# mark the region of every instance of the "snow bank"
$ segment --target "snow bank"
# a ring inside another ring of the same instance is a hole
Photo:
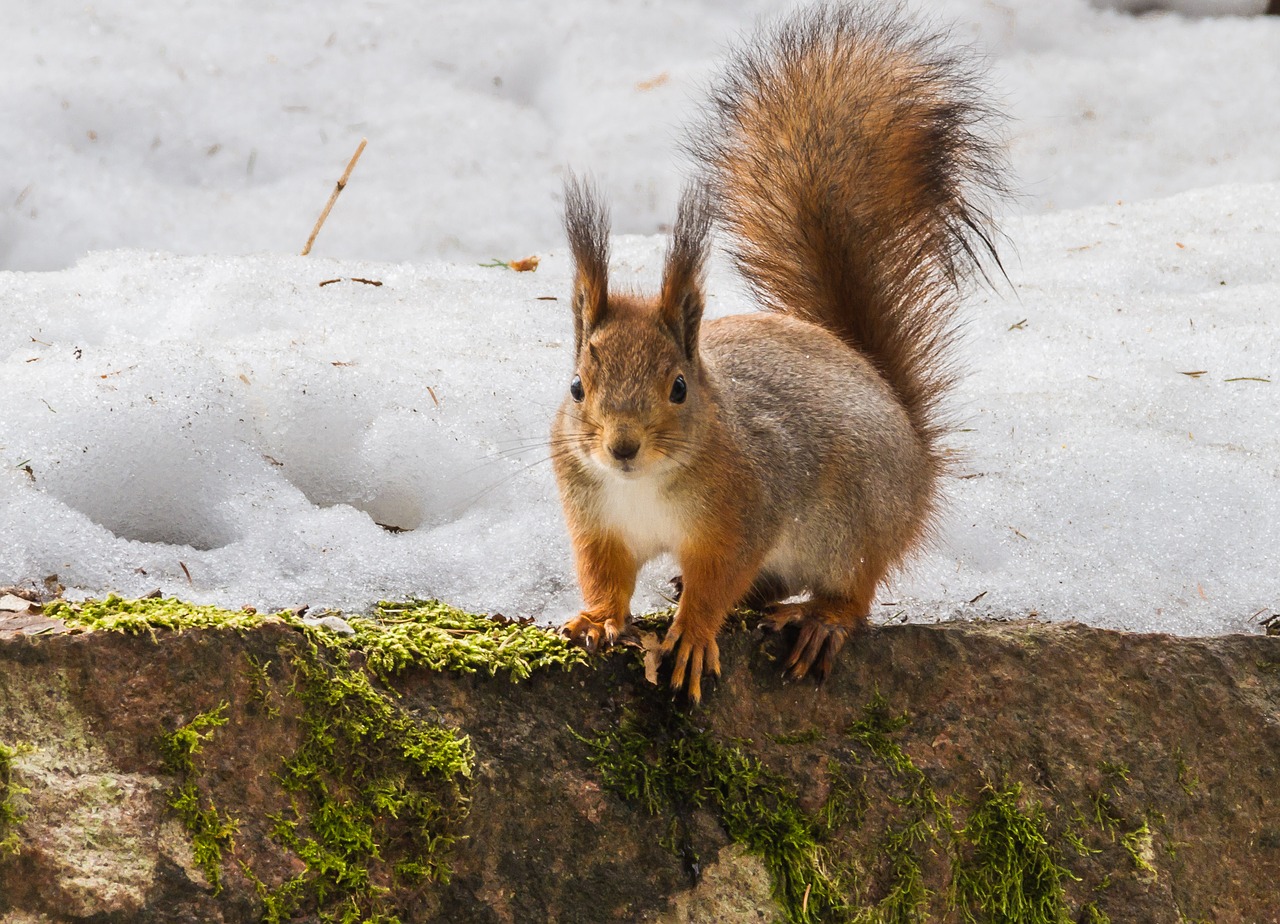
[[[370,145],[320,239],[315,253],[357,260],[513,257],[559,245],[558,198],[566,165],[597,172],[611,195],[618,232],[653,234],[670,221],[683,171],[676,143],[726,43],[759,16],[773,16],[792,4],[767,0],[655,0],[641,4],[475,0],[428,3],[397,0],[336,5],[227,0],[212,5],[140,0],[128,4],[48,0],[9,5],[0,45],[0,270],[65,268],[88,251],[123,247],[196,254],[297,253],[337,176],[363,135]],[[1155,197],[1212,184],[1279,181],[1280,17],[1132,16],[1074,0],[937,0],[909,5],[955,24],[955,35],[991,55],[993,86],[1011,114],[1010,147],[1028,212]],[[1187,13],[1258,11],[1262,0],[1166,0]]]
[[[379,598],[435,595],[466,606],[559,621],[579,602],[545,445],[548,423],[571,374],[567,255],[556,249],[533,274],[439,262],[391,265],[279,256],[185,257],[132,252],[98,253],[59,273],[0,273],[0,583],[57,577],[77,594],[166,592],[221,605],[362,607]],[[968,304],[967,376],[956,402],[965,429],[954,442],[968,460],[952,486],[943,542],[882,596],[881,619],[1030,614],[1117,627],[1195,634],[1250,630],[1256,610],[1277,607],[1276,554],[1280,541],[1280,354],[1273,315],[1280,296],[1280,184],[1205,189],[1164,200],[1021,218],[1010,225],[1012,288],[978,295]],[[617,241],[614,280],[655,286],[664,242],[651,236]],[[736,279],[718,264],[710,281],[712,312],[745,308]],[[642,602],[655,603],[672,566],[664,562],[642,579]]]

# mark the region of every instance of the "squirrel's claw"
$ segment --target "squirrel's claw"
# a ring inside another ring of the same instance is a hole
[[[704,672],[719,678],[721,671],[718,646],[714,636],[704,641],[692,641],[677,626],[673,625],[663,642],[662,649],[664,655],[675,652],[671,683],[672,689],[678,691],[685,688],[690,702],[695,705],[700,703],[702,690],[701,685]]]
[[[610,618],[600,621],[585,613],[579,615],[565,622],[559,629],[560,634],[588,651],[593,652],[611,646],[630,633],[631,628],[628,622],[623,622]]]
[[[850,635],[850,627],[830,623],[813,614],[803,614],[800,607],[784,607],[762,622],[761,626],[773,631],[780,631],[785,625],[795,624],[798,628],[798,633],[790,653],[783,665],[784,675],[791,679],[801,679],[811,674],[820,681],[827,677],[834,666],[837,656]]]
[[[800,633],[790,655],[784,665],[784,670],[792,679],[800,679],[812,672],[818,680],[825,680],[833,667],[837,656],[847,640],[848,630],[844,627],[828,625],[815,619],[805,621],[800,627]]]

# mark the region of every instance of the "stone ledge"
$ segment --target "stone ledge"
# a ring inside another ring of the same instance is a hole
[[[1116,633],[1073,625],[1018,623],[874,628],[848,646],[835,675],[823,686],[782,683],[769,647],[742,629],[723,638],[724,678],[687,717],[667,693],[645,684],[638,656],[624,651],[569,670],[540,670],[523,682],[410,668],[392,681],[400,708],[468,736],[475,762],[448,851],[449,881],[390,887],[386,911],[406,922],[723,921],[878,919],[897,890],[911,888],[917,920],[961,920],[965,902],[956,869],[981,871],[982,846],[966,825],[996,792],[1012,793],[1019,816],[1037,824],[1062,875],[1059,908],[1071,920],[1280,922],[1280,638],[1245,636],[1198,639]],[[278,776],[281,750],[297,744],[305,714],[289,698],[293,659],[309,637],[288,624],[129,636],[94,632],[0,641],[0,743],[29,742],[37,750],[14,760],[20,852],[0,859],[0,922],[259,921],[266,913],[258,882],[272,887],[307,871],[307,862],[273,838],[271,815],[289,803]],[[821,911],[816,893],[788,901],[766,851],[734,842],[712,796],[646,805],[619,797],[590,744],[629,721],[655,738],[642,759],[658,769],[674,729],[752,762],[814,822],[820,856],[849,901],[840,911]],[[168,801],[175,786],[156,741],[225,702],[227,723],[213,730],[199,756],[199,793],[235,821],[234,849],[221,862],[222,891],[215,893]],[[894,836],[915,823],[923,840],[908,849],[919,876],[908,883],[893,867]],[[285,920],[315,920],[317,910],[303,902]],[[249,665],[269,665],[256,682]],[[979,908],[976,920],[1001,919]]]

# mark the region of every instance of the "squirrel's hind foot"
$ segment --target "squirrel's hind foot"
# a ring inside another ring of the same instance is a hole
[[[788,604],[776,607],[763,621],[762,625],[767,631],[780,632],[791,625],[797,627],[795,641],[783,667],[785,676],[792,679],[801,679],[811,674],[819,681],[824,680],[831,672],[839,653],[851,635],[865,626],[868,617],[848,601],[827,601],[815,600],[802,603]]]

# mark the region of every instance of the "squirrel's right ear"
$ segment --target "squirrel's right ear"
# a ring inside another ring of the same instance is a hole
[[[609,218],[607,210],[593,184],[571,174],[565,182],[565,227],[575,262],[573,309],[575,337],[575,355],[580,352],[586,331],[598,325],[603,319],[607,307]]]

